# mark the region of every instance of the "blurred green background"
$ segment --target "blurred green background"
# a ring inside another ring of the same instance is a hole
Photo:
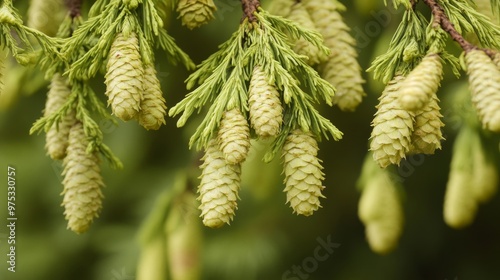
[[[409,279],[500,279],[500,199],[498,195],[486,205],[481,206],[473,225],[463,230],[453,230],[445,225],[442,217],[443,201],[453,141],[458,127],[457,112],[449,103],[442,102],[446,140],[437,155],[421,157],[418,163],[405,162],[400,172],[406,191],[404,206],[406,219],[404,232],[397,249],[387,256],[380,256],[370,251],[364,235],[364,228],[357,216],[358,191],[355,186],[367,148],[371,122],[382,86],[365,74],[368,95],[355,113],[345,113],[335,108],[323,107],[319,110],[344,133],[344,139],[338,142],[321,142],[319,157],[323,160],[326,176],[323,207],[311,217],[295,216],[286,204],[279,159],[266,166],[261,161],[263,146],[258,143],[245,164],[237,214],[232,224],[216,230],[203,228],[202,265],[203,279]],[[24,71],[15,66],[7,75],[5,83],[14,85],[10,96],[15,96],[9,106],[2,106],[0,113],[0,201],[0,279],[24,279],[121,280],[134,279],[139,254],[138,231],[161,194],[173,187],[175,177],[182,172],[197,177],[200,153],[188,150],[188,139],[201,118],[193,117],[185,128],[177,129],[173,119],[167,117],[167,124],[158,131],[146,131],[135,122],[114,124],[106,121],[100,121],[106,142],[124,163],[124,170],[112,170],[103,162],[103,176],[106,184],[104,206],[101,214],[86,234],[78,235],[66,229],[61,202],[61,165],[45,156],[43,135],[28,135],[31,124],[41,116],[48,84],[36,69],[29,70],[21,79],[13,71]],[[344,16],[359,43],[359,61],[366,70],[375,56],[386,50],[391,36],[400,21],[401,13],[384,7],[382,1],[343,1],[349,7]],[[241,16],[239,2],[234,0],[217,0],[216,19],[200,29],[189,31],[172,14],[169,32],[197,64],[216,50],[236,29]],[[7,169],[9,165],[17,169],[16,213],[18,218],[16,230],[17,265],[15,274],[7,271],[6,258],[7,235],[6,222]],[[181,67],[171,66],[162,53],[157,52],[156,66],[168,106],[172,108],[187,92],[183,83],[189,74]],[[445,67],[446,77],[438,94],[442,100],[467,89],[463,81],[459,81]],[[317,248],[322,243],[318,240],[330,241],[339,245],[321,261],[311,261]],[[103,77],[91,84],[97,92],[104,93]],[[300,275],[293,273],[293,266],[304,266],[310,271]],[[15,5],[25,14],[27,1],[15,1]]]

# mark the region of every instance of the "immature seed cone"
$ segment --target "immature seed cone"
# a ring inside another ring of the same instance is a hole
[[[494,132],[500,132],[500,70],[484,52],[480,50],[472,50],[466,53],[465,59],[467,66],[467,72],[469,76],[469,81],[473,104],[476,109],[481,120],[484,128]]]
[[[237,164],[242,162],[246,159],[250,146],[250,135],[248,123],[246,119],[240,111],[239,109],[232,109],[223,113],[219,128],[217,141],[218,141],[221,150],[228,164]]]
[[[234,217],[237,206],[238,193],[240,186],[241,172],[241,168],[240,164],[228,164],[218,146],[217,141],[211,139],[206,150],[203,158],[201,181],[198,190],[199,195],[198,199],[202,204],[198,207],[202,212],[203,221],[204,225],[213,228],[218,228],[230,223]]]
[[[182,25],[184,25],[190,29],[193,29],[201,26],[207,23],[214,18],[213,13],[217,10],[213,0],[180,0],[178,3],[177,10],[182,21]]]
[[[67,10],[64,6],[64,2],[59,0],[31,0],[27,13],[27,26],[38,30],[50,36],[54,36],[56,35],[60,25],[63,20]]]
[[[250,82],[249,91],[249,107],[250,122],[257,135],[264,138],[277,136],[280,130],[283,120],[283,108],[280,99],[280,95],[276,88],[268,83],[265,74],[259,66],[255,66]]]
[[[156,71],[153,65],[148,65],[145,69],[144,74],[143,89],[144,87],[143,98],[141,105],[141,111],[139,112],[138,119],[139,123],[145,128],[149,130],[149,129],[158,130],[162,124],[165,124],[166,107],[165,100],[162,93],[160,83],[156,75]]]
[[[455,141],[454,145],[450,171],[448,180],[444,202],[444,220],[449,226],[457,229],[465,227],[472,223],[475,217],[477,210],[477,200],[474,194],[472,183],[473,183],[472,166],[470,160],[472,156],[471,151],[471,147],[474,135],[470,128],[464,127],[460,131]]]
[[[315,46],[308,41],[303,38],[299,38],[294,44],[294,51],[300,55],[304,55],[308,57],[308,61],[307,62],[311,65],[318,64],[326,59],[326,55],[322,52]],[[293,21],[302,27],[308,29],[313,30],[317,30],[312,20],[310,15],[307,11],[305,7],[301,2],[297,2],[296,4],[292,6],[291,11],[287,18]]]
[[[432,95],[436,93],[439,87],[443,72],[442,69],[442,64],[440,55],[431,53],[426,55],[418,65],[409,73],[401,87],[399,95],[399,101],[403,109],[410,111],[416,112],[423,109],[424,107],[429,101]]]
[[[471,161],[473,178],[471,183],[474,195],[479,203],[484,203],[489,201],[497,192],[499,180],[499,169],[495,163],[494,159],[491,158],[491,153],[483,143],[479,133],[475,133],[472,145],[470,146],[472,156]]]
[[[316,141],[310,133],[306,133],[299,129],[296,129],[287,136],[283,149],[282,155],[284,168],[285,179],[284,181],[286,186],[284,190],[287,194],[287,203],[289,203],[295,213],[306,216],[309,216],[320,207],[319,197],[325,198],[321,192],[325,187],[321,184],[325,177],[322,171],[321,161],[317,157],[317,153],[319,149]]]
[[[413,129],[413,115],[409,112],[400,108],[397,100],[400,88],[405,78],[401,76],[396,76],[393,80],[388,83],[380,98],[380,102],[376,109],[378,109],[372,122],[373,130],[371,134],[370,150],[373,151],[373,158],[380,166],[384,168],[391,164],[399,164],[401,159],[405,158],[405,154],[409,151],[411,143],[411,137]]]
[[[71,111],[62,118],[61,122],[53,124],[46,134],[46,142],[45,147],[49,156],[55,160],[60,160],[65,157],[68,144],[68,138],[71,127],[74,125],[75,121],[74,111]],[[47,96],[44,113],[45,117],[49,116],[61,108],[66,101],[71,92],[66,78],[62,77],[58,72],[52,78],[49,91]]]
[[[333,102],[343,111],[354,111],[361,102],[365,95],[362,85],[365,82],[361,74],[361,68],[357,60],[357,52],[355,48],[356,40],[349,34],[350,30],[343,20],[340,13],[345,7],[337,1],[325,0],[305,0],[303,2],[313,21],[316,28],[323,36],[325,46],[329,48],[331,52],[330,56],[319,66],[319,72],[324,79],[332,84],[337,90],[333,98]]]
[[[386,254],[393,250],[397,245],[403,229],[404,218],[400,196],[396,187],[386,170],[381,170],[366,182],[359,202],[358,211],[358,216],[365,226],[366,237],[372,250],[380,254]]]
[[[77,233],[82,233],[88,230],[94,218],[97,217],[101,209],[103,196],[101,189],[104,185],[100,172],[99,159],[96,152],[88,153],[86,151],[89,142],[84,132],[82,124],[78,122],[71,128],[69,136],[69,143],[66,156],[63,162],[64,168],[63,173],[64,177],[63,181],[64,189],[63,193],[64,197],[62,205],[65,207],[65,215],[68,222],[68,228]]]
[[[439,100],[434,93],[427,104],[419,111],[415,114],[414,129],[411,138],[412,144],[409,153],[418,154],[434,154],[436,149],[441,149],[441,140],[443,140],[441,129],[444,125],[444,124],[441,120],[440,108],[438,104]]]
[[[127,39],[122,33],[119,33],[114,40],[111,47],[107,64],[107,72],[105,76],[106,90],[106,94],[108,97],[108,104],[111,105],[112,112],[120,119],[127,121],[135,117],[140,110],[140,105],[143,93],[143,81],[144,71],[139,48],[139,43],[136,34],[132,33]]]

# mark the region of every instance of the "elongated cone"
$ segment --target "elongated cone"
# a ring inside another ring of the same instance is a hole
[[[454,145],[450,171],[446,191],[444,202],[444,219],[447,225],[454,228],[462,228],[471,224],[475,217],[477,210],[477,200],[475,196],[472,184],[473,180],[471,161],[471,149],[473,133],[470,128],[464,126],[460,131],[455,141]]]
[[[483,143],[479,133],[475,133],[474,136],[473,142],[470,148],[472,151],[472,169],[473,178],[471,183],[472,185],[474,195],[479,203],[484,203],[489,201],[497,192],[499,180],[499,169],[491,157],[491,153]]]
[[[321,161],[318,159],[317,154],[319,149],[316,141],[310,133],[304,133],[301,129],[296,129],[287,136],[283,149],[282,154],[285,178],[284,182],[286,186],[284,190],[287,195],[287,203],[289,203],[295,213],[306,216],[312,215],[320,206],[319,197],[324,198],[321,192],[325,187],[321,184],[325,177],[322,171]]]
[[[27,26],[38,30],[52,37],[56,35],[60,25],[63,20],[67,10],[64,6],[64,2],[59,0],[31,0],[27,13]]]
[[[219,128],[217,141],[218,141],[220,148],[226,160],[230,164],[237,164],[242,162],[246,159],[250,146],[250,135],[248,122],[239,109],[231,109],[231,110],[224,112]]]
[[[166,237],[162,234],[158,234],[147,243],[148,244],[143,244],[141,250],[137,266],[136,273],[136,280],[163,280],[168,279],[168,275],[166,267],[167,260],[166,243]]]
[[[162,124],[165,124],[166,107],[165,100],[162,93],[160,83],[156,75],[156,71],[153,65],[149,65],[145,68],[143,86],[144,90],[143,95],[143,99],[141,103],[141,111],[139,112],[138,119],[139,123],[145,128],[149,130],[149,129],[158,130]]]
[[[333,98],[333,102],[343,111],[354,111],[361,102],[365,95],[362,85],[365,81],[362,77],[361,68],[357,60],[357,52],[355,48],[356,41],[350,34],[350,29],[344,21],[340,13],[346,8],[337,1],[325,0],[303,0],[304,4],[312,19],[316,28],[323,36],[325,46],[329,48],[331,52],[330,56],[320,66],[318,70],[322,77],[333,85],[337,90]]]
[[[399,95],[399,101],[403,109],[415,112],[422,110],[429,101],[432,95],[437,93],[443,73],[440,55],[431,53],[426,55],[418,65],[409,73],[401,87]]]
[[[386,170],[381,169],[376,165],[379,171],[370,178],[364,185],[358,208],[358,216],[365,226],[365,231],[367,239],[372,250],[380,254],[386,254],[393,250],[397,245],[403,229],[404,219],[401,200],[397,187]]]
[[[472,50],[466,53],[465,58],[467,66],[467,72],[469,76],[469,82],[473,104],[477,111],[484,128],[494,132],[500,132],[500,70],[484,52],[480,50]]]
[[[201,166],[202,170],[201,181],[198,190],[199,195],[198,200],[202,203],[199,207],[204,225],[213,228],[218,228],[231,222],[235,214],[237,207],[238,193],[240,186],[241,172],[241,168],[240,164],[228,164],[224,157],[224,154],[220,151],[216,140],[212,139],[209,143],[203,158],[204,162]]]
[[[294,45],[294,51],[299,54],[307,56],[308,58],[307,62],[311,65],[317,64],[323,61],[327,58],[318,48],[303,38],[299,38]],[[293,21],[302,27],[307,29],[316,31],[316,28],[309,13],[307,11],[305,7],[301,2],[298,2],[291,7],[291,11],[287,18]]]
[[[400,108],[397,100],[401,84],[403,83],[404,77],[400,76],[396,76],[393,80],[388,83],[381,96],[373,122],[372,121],[373,130],[371,134],[370,150],[373,151],[373,158],[380,166],[384,168],[391,164],[399,164],[408,152],[410,148],[412,131],[413,131],[413,115],[409,112]]]
[[[177,11],[182,21],[182,25],[184,25],[190,29],[193,29],[201,26],[207,23],[214,18],[213,13],[217,10],[213,0],[181,0],[178,2]]]
[[[259,66],[255,66],[250,82],[249,91],[249,107],[250,122],[257,135],[264,138],[277,136],[281,128],[283,120],[283,108],[280,99],[279,93],[274,86],[270,85],[267,81],[265,74]]]
[[[414,129],[411,138],[412,144],[409,153],[420,154],[418,153],[427,154],[434,154],[436,149],[441,149],[441,141],[443,139],[441,128],[445,125],[441,120],[440,108],[438,104],[439,100],[435,94],[432,95],[428,103],[419,111],[415,114]]]
[[[65,207],[65,215],[68,222],[68,228],[77,233],[82,233],[88,230],[94,218],[97,217],[101,209],[103,196],[101,189],[104,185],[100,172],[99,159],[96,152],[88,153],[86,151],[89,142],[84,132],[82,124],[78,122],[71,128],[69,136],[69,143],[66,156],[63,162],[64,168],[63,173],[64,177],[63,181],[64,189],[63,193],[64,197],[62,205]]]
[[[111,105],[112,112],[120,119],[127,121],[135,117],[140,110],[141,101],[143,97],[143,81],[144,71],[140,53],[138,40],[136,34],[132,33],[127,39],[122,33],[119,33],[114,40],[111,47],[107,64],[107,72],[105,76],[106,90],[106,94],[108,97],[108,105]]]
[[[54,123],[50,129],[46,132],[46,142],[45,147],[49,156],[55,160],[62,160],[66,155],[66,151],[68,144],[68,140],[70,129],[74,125],[75,121],[74,111],[71,111],[63,117],[59,123]],[[61,76],[58,72],[52,78],[45,106],[44,115],[46,117],[54,113],[61,108],[66,101],[71,92],[66,78]]]
[[[172,206],[166,220],[165,227],[165,231],[167,239],[167,249],[170,271],[172,279],[180,280],[201,279],[201,270],[202,232],[201,225],[197,213],[197,203],[195,195],[189,192],[185,192],[179,196],[177,200]]]

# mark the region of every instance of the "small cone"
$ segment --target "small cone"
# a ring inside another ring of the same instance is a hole
[[[426,55],[418,65],[409,73],[401,87],[399,95],[399,101],[403,109],[415,112],[422,110],[429,101],[432,95],[436,94],[443,74],[441,57],[437,54],[431,54]]]
[[[441,141],[443,139],[441,128],[445,125],[441,120],[440,108],[438,104],[439,100],[434,93],[431,98],[421,111],[418,111],[415,115],[414,130],[412,134],[412,144],[409,153],[418,154],[434,154],[436,149],[441,149]]]
[[[405,110],[401,109],[397,100],[401,84],[403,83],[404,77],[400,76],[396,76],[393,80],[389,82],[379,99],[380,103],[377,107],[377,112],[372,123],[373,129],[371,136],[370,149],[373,153],[374,160],[378,162],[380,166],[384,168],[391,164],[399,164],[408,152],[410,148],[412,131],[413,131],[413,115]]]
[[[281,104],[279,92],[277,91],[275,87],[269,84],[266,79],[265,74],[259,66],[255,66],[250,83],[249,90],[249,107],[250,122],[257,135],[264,138],[277,136],[280,131],[283,120],[283,108]]]
[[[158,130],[162,124],[165,124],[166,107],[165,100],[162,93],[160,83],[156,75],[156,71],[153,65],[149,65],[145,68],[144,77],[144,81],[143,86],[144,90],[143,95],[143,99],[141,103],[141,110],[138,116],[138,120],[141,125],[148,130]]]
[[[96,152],[88,153],[86,151],[89,142],[84,132],[82,124],[78,122],[71,128],[69,136],[69,143],[66,156],[63,162],[64,168],[63,173],[64,177],[63,181],[64,189],[63,193],[64,197],[62,205],[65,207],[65,215],[68,222],[68,228],[77,233],[82,233],[88,230],[94,218],[98,216],[102,206],[102,201],[103,195],[101,189],[104,185],[100,172],[99,161]]]
[[[107,66],[107,72],[105,76],[106,90],[106,94],[108,97],[108,104],[111,105],[112,112],[120,119],[127,121],[135,117],[140,110],[140,104],[143,97],[143,82],[144,71],[140,53],[138,40],[136,34],[132,33],[127,39],[122,33],[119,33],[114,40],[110,50]]]
[[[474,195],[479,203],[487,203],[497,192],[499,180],[499,169],[492,158],[482,141],[481,136],[476,132],[471,146],[472,154],[472,175],[473,173],[472,186]]]
[[[213,0],[181,0],[178,2],[177,11],[182,21],[182,25],[184,25],[190,29],[193,29],[201,26],[207,23],[214,18],[213,13],[217,10]]]
[[[319,197],[324,198],[321,192],[324,188],[322,182],[324,179],[324,174],[322,171],[321,161],[317,158],[317,153],[319,149],[316,141],[310,133],[304,133],[301,129],[296,129],[290,133],[286,139],[283,149],[282,155],[283,161],[286,186],[284,190],[287,194],[287,203],[289,203],[295,213],[306,216],[310,216],[321,207]]]
[[[224,112],[219,128],[217,140],[221,150],[228,164],[237,164],[242,162],[246,159],[250,146],[250,135],[248,123],[242,113],[237,109],[231,109],[231,110]]]
[[[62,160],[66,155],[66,151],[68,144],[68,140],[70,129],[75,123],[74,111],[71,111],[61,119],[60,123],[54,123],[50,129],[46,132],[46,142],[45,147],[49,156],[55,160]],[[65,103],[71,92],[67,80],[58,73],[55,73],[52,79],[45,106],[44,117],[47,117],[59,110]]]
[[[212,139],[209,143],[203,158],[201,181],[198,190],[199,195],[198,199],[201,203],[199,208],[202,212],[203,222],[204,225],[212,228],[217,228],[221,227],[225,224],[229,224],[233,219],[237,207],[238,193],[240,186],[241,169],[240,164],[228,164],[224,157],[224,154],[220,151],[217,142]]]
[[[484,128],[494,132],[500,132],[500,70],[484,52],[480,50],[472,50],[466,53],[465,58],[467,66],[467,72],[469,76],[469,81],[473,104],[477,111],[480,119]]]

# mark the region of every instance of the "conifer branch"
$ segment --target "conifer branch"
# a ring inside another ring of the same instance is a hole
[[[434,17],[435,24],[439,24],[451,37],[455,41],[460,45],[463,50],[467,52],[473,49],[478,48],[475,45],[467,41],[457,30],[453,24],[445,13],[443,8],[439,4],[436,0],[423,0],[424,3],[431,8],[431,11]]]

